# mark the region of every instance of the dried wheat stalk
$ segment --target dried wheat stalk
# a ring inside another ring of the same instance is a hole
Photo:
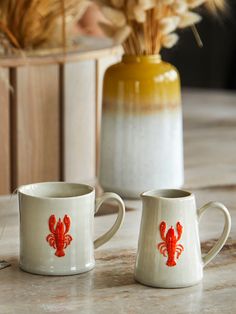
[[[46,47],[57,47],[69,43],[73,33],[72,27],[80,18],[90,4],[90,0],[8,0],[0,0],[0,49],[6,53],[10,49],[23,49],[25,50]]]
[[[95,0],[100,6],[102,12],[108,21],[108,23],[102,23],[101,26],[106,34],[114,39],[115,43],[122,43],[125,51],[125,53],[139,55],[158,54],[163,47],[170,48],[174,46],[178,40],[178,35],[174,32],[179,28],[192,27],[196,38],[201,46],[201,42],[196,29],[195,24],[201,21],[201,16],[197,13],[193,11],[200,6],[204,6],[213,13],[225,9],[225,0]]]

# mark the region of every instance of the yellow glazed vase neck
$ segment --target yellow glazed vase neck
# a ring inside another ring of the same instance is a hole
[[[124,112],[132,114],[150,114],[153,112],[159,112],[166,109],[170,110],[174,110],[180,107],[181,102],[180,95],[180,83],[178,73],[174,66],[161,60],[161,56],[158,54],[156,55],[142,55],[138,56],[134,55],[124,55],[121,61],[107,69],[104,80],[103,93],[103,111],[112,112]]]
[[[161,56],[158,54],[154,55],[123,55],[122,60],[123,63],[160,63],[161,61]]]

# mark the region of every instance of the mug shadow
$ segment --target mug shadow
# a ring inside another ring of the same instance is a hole
[[[135,250],[130,250],[125,249],[117,251],[104,251],[96,252],[95,256],[96,264],[95,269],[91,273],[91,278],[93,285],[95,289],[119,287],[123,286],[136,285],[137,283],[134,278],[134,273],[135,257],[136,253]]]
[[[64,285],[77,286],[81,288],[86,286],[90,286],[90,288],[97,289],[113,288],[117,287],[135,285],[139,284],[134,280],[134,270],[133,257],[127,261],[127,255],[124,261],[116,256],[114,256],[114,261],[111,254],[108,259],[105,257],[106,262],[100,259],[94,269],[88,272],[81,274],[65,276],[57,276],[39,275],[26,272],[19,267],[19,260],[17,257],[13,257],[6,260],[10,263],[10,266],[5,269],[1,270],[2,275],[6,272],[7,277],[10,279],[12,284],[17,282],[17,280],[22,281],[32,280],[32,282],[42,283],[47,283],[49,289],[51,288],[53,289],[55,284],[60,284]]]
[[[129,270],[120,268],[121,269],[117,269],[98,271],[95,270],[91,272],[91,283],[94,289],[99,289],[112,288],[129,286],[139,284],[134,280],[133,270]]]

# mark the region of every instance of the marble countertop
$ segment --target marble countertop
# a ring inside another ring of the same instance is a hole
[[[86,274],[63,277],[51,277],[34,275],[23,272],[18,267],[18,250],[19,246],[18,231],[18,213],[16,196],[8,196],[0,197],[0,258],[10,262],[11,266],[0,270],[0,314],[15,313],[19,314],[38,313],[132,313],[236,313],[236,175],[236,111],[235,94],[207,92],[203,91],[190,91],[184,93],[185,137],[185,158],[186,188],[194,192],[197,199],[197,205],[201,206],[208,201],[216,200],[222,202],[229,208],[232,218],[232,229],[229,239],[220,253],[204,270],[204,278],[201,284],[189,288],[177,289],[157,289],[144,286],[135,282],[133,275],[135,257],[141,214],[141,201],[126,201],[127,211],[125,223],[112,240],[100,248],[96,250],[96,268]],[[223,226],[223,217],[221,213],[210,209],[201,220],[200,231],[203,253],[209,250],[221,233]],[[115,214],[105,208],[105,215],[97,216],[95,220],[95,236],[99,235],[107,229],[115,219]]]

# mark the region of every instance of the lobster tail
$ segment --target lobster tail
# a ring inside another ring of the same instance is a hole
[[[176,263],[174,259],[168,259],[166,263],[167,266],[171,267],[176,266]]]
[[[55,253],[55,254],[57,257],[61,257],[65,256],[65,251],[64,253],[63,249],[57,249]]]

